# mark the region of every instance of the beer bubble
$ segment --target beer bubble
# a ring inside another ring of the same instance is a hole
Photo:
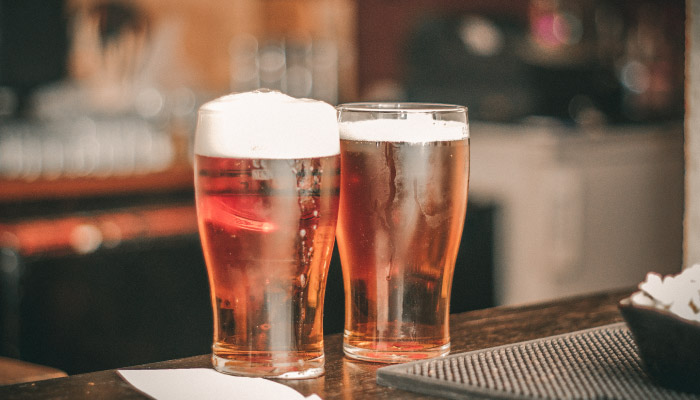
[[[301,229],[299,232],[299,233],[301,237],[305,237],[306,235],[306,231],[305,229]]]

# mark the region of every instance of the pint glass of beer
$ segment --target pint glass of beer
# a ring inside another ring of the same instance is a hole
[[[335,109],[326,103],[289,97],[278,92],[257,91],[226,96],[203,105],[199,110],[195,139],[195,189],[199,230],[208,273],[214,317],[213,366],[218,371],[235,375],[295,379],[319,376],[324,372],[323,331],[323,305],[327,273],[334,243],[339,199],[340,167],[338,128]]]
[[[466,211],[469,174],[469,134],[466,107],[450,105],[406,103],[357,103],[338,106],[339,116],[342,178],[337,237],[343,273],[345,296],[344,352],[348,357],[361,360],[394,363],[446,355],[450,349],[448,317],[452,278]]]

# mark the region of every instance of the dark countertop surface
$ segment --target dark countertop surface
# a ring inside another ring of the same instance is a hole
[[[622,321],[617,305],[618,301],[632,293],[632,288],[569,298],[544,303],[492,308],[451,315],[452,354],[459,353],[560,334]],[[377,385],[375,375],[377,368],[386,365],[351,361],[342,355],[342,334],[335,334],[325,337],[326,371],[324,376],[311,380],[279,381],[292,387],[306,396],[316,393],[325,400],[338,399],[422,399],[431,397]],[[149,398],[127,384],[114,369],[60,378],[0,387],[0,399],[145,399]],[[160,362],[129,368],[140,369],[187,368],[210,367],[210,355],[202,355],[188,358]]]

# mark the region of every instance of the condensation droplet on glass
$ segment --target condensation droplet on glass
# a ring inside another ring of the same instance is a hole
[[[299,278],[301,286],[304,287],[306,284],[306,278],[304,274],[301,274]]]
[[[315,210],[313,213],[314,217],[317,217],[318,215],[318,210]],[[314,227],[315,229],[315,224]]]
[[[299,232],[299,233],[301,237],[305,237],[306,235],[306,231],[305,229],[301,229]]]

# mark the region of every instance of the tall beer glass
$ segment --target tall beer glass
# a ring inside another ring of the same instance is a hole
[[[258,91],[226,96],[206,104],[199,109],[195,141],[195,187],[199,230],[208,272],[214,317],[213,366],[217,371],[238,375],[294,379],[320,376],[324,370],[323,335],[323,305],[327,272],[334,243],[339,197],[339,148],[336,110],[326,103],[291,98],[278,92]]]
[[[341,143],[341,190],[337,237],[343,272],[345,295],[345,318],[344,351],[348,357],[367,361],[400,362],[449,354],[450,344],[448,318],[452,278],[466,211],[469,174],[469,134],[466,107],[448,105],[405,103],[357,103],[338,106]]]

